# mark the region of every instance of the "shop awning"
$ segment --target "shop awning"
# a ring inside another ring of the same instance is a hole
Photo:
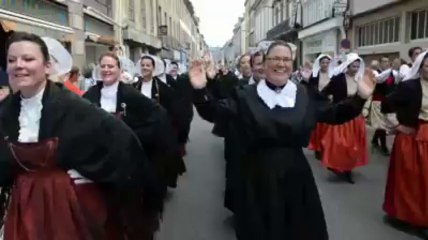
[[[0,20],[0,24],[1,26],[5,32],[16,31],[17,27],[16,23],[12,21],[6,20]]]
[[[28,32],[33,33],[40,36],[48,36],[56,39],[62,42],[69,42],[73,41],[74,34],[72,30],[71,33],[68,28],[61,29],[57,28],[54,29],[49,26],[45,26],[38,24],[33,25],[29,23],[28,24],[23,22],[15,21],[11,20],[1,19],[0,21],[0,25],[5,32],[18,31]]]
[[[119,43],[113,36],[109,36],[99,35],[91,33],[86,32],[85,35],[86,35],[86,39],[96,43],[112,46],[119,44]]]

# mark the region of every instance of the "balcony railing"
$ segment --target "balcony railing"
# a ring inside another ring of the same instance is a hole
[[[272,39],[270,40],[277,38],[277,37],[290,31],[293,29],[290,25],[290,19],[288,19],[280,23],[271,29],[267,32],[267,39]]]

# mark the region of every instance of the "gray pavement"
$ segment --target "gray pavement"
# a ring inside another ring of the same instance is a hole
[[[210,133],[212,126],[195,116],[192,126],[191,141],[188,145],[188,154],[185,160],[187,165],[187,173],[180,179],[178,188],[171,191],[171,197],[167,203],[161,230],[158,234],[156,240],[235,240],[234,232],[231,226],[231,213],[223,207],[224,179],[224,167],[222,139],[217,138]],[[314,159],[313,153],[308,151],[307,155],[317,181],[325,212],[331,240],[413,240],[420,239],[390,227],[383,222],[382,206],[388,163],[388,158],[375,154],[371,154],[369,165],[356,170],[355,175],[356,184],[352,185],[338,181]]]

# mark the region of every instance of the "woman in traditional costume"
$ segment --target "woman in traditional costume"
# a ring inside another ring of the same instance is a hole
[[[4,240],[51,240],[62,239],[67,240],[100,239],[147,239],[138,234],[146,227],[138,220],[143,212],[142,200],[143,196],[142,189],[148,185],[151,170],[140,143],[133,133],[125,124],[65,89],[62,84],[55,84],[46,78],[51,72],[48,48],[41,38],[33,34],[16,32],[8,39],[7,46],[7,71],[10,77],[11,85],[18,91],[4,100],[0,114],[0,176],[1,196],[0,219],[4,220]],[[123,204],[115,205],[120,215],[114,216],[109,213],[109,204],[119,202]],[[133,211],[126,211],[124,205],[131,205]]]
[[[284,42],[278,41],[271,44],[264,59],[266,80],[262,80],[256,85],[239,86],[227,100],[218,101],[210,96],[206,88],[206,74],[203,64],[198,61],[193,63],[189,73],[194,89],[194,103],[200,115],[211,123],[219,120],[232,122],[240,144],[233,145],[236,159],[239,163],[241,174],[235,208],[236,231],[238,239],[247,240],[275,239],[306,240],[323,240],[328,239],[327,229],[321,204],[315,181],[302,149],[308,144],[310,133],[318,121],[334,124],[340,124],[358,116],[365,102],[374,88],[373,80],[369,78],[359,82],[359,94],[333,105],[326,99],[310,89],[292,82],[288,80],[292,70],[292,52],[290,46]]]
[[[101,55],[99,61],[100,76],[101,80],[86,92],[83,97],[110,113],[116,116],[122,120],[133,130],[140,140],[146,151],[147,155],[158,171],[159,176],[164,185],[164,189],[166,192],[166,186],[175,186],[177,181],[177,172],[175,170],[180,163],[180,158],[178,152],[178,146],[172,129],[169,120],[168,113],[157,103],[146,97],[140,93],[132,86],[121,81],[122,67],[121,57],[118,57],[112,53],[108,52]]]
[[[84,91],[80,90],[79,86],[79,82],[80,72],[79,68],[75,66],[73,66],[71,70],[68,74],[64,82],[64,87],[65,87],[70,91],[78,95],[78,96],[82,96],[84,93]]]
[[[375,131],[371,141],[372,149],[377,150],[382,154],[389,157],[389,151],[387,147],[386,141],[387,131],[388,127],[391,127],[388,120],[388,115],[381,113],[381,103],[385,98],[388,95],[394,90],[396,85],[399,81],[399,72],[391,68],[391,65],[388,57],[382,57],[380,60],[380,66],[378,69],[374,70],[376,82],[376,87],[371,100],[369,118],[370,125],[375,129]]]
[[[254,84],[255,81],[254,80],[252,77],[251,58],[251,54],[249,53],[245,53],[238,58],[238,62],[237,67],[240,73],[238,77],[239,80],[238,83],[240,85]]]
[[[181,119],[180,110],[174,102],[177,98],[174,94],[174,90],[154,75],[156,70],[156,72],[162,72],[156,69],[156,63],[164,64],[162,61],[155,61],[155,57],[144,55],[136,65],[140,64],[141,71],[141,75],[138,80],[134,85],[135,88],[146,97],[158,103],[167,111],[170,121],[171,126],[173,127],[176,133],[172,138],[177,141],[181,130],[183,129]],[[172,187],[176,187],[178,175],[182,175],[186,170],[182,156],[184,155],[183,144],[177,154],[178,161],[174,161],[175,165],[169,169],[168,173],[171,177],[168,186]]]
[[[322,164],[332,171],[336,174],[344,177],[347,182],[353,184],[354,180],[352,176],[352,170],[357,167],[363,166],[368,163],[368,158],[366,134],[365,118],[360,114],[339,125],[331,125],[327,126],[321,141],[322,157]],[[333,103],[339,103],[355,97],[358,93],[358,82],[363,79],[364,71],[364,62],[358,55],[354,53],[347,54],[347,60],[340,65],[336,70],[336,75],[332,77],[328,85],[323,89],[321,93],[332,98]],[[373,74],[372,70],[369,71]]]
[[[428,229],[428,129],[428,50],[418,56],[406,78],[400,83],[393,93],[385,98],[382,102],[382,112],[387,113],[395,113],[399,124],[395,127],[396,135],[391,155],[384,203],[383,208],[389,217],[402,221],[416,227]],[[427,230],[424,237],[428,237]]]
[[[167,186],[175,186],[177,179],[176,167],[180,164],[180,158],[178,152],[178,147],[173,130],[170,124],[167,112],[157,103],[140,94],[134,87],[121,81],[121,59],[112,53],[107,52],[101,55],[99,60],[100,76],[102,80],[88,90],[83,97],[110,113],[116,116],[122,120],[132,129],[139,139],[145,149],[150,161],[157,171],[162,191],[162,198],[158,199],[151,199],[158,201],[155,208],[148,209],[144,212],[151,213],[146,217],[151,217],[147,224],[152,226],[151,228],[153,232],[157,229],[159,213],[162,211],[163,199],[166,195]],[[157,196],[145,196],[148,198]]]
[[[312,73],[307,83],[311,87],[315,89],[316,91],[320,92],[327,86],[330,81],[331,75],[329,69],[331,58],[329,55],[321,54],[315,61],[313,66]],[[321,159],[322,154],[321,141],[327,126],[323,123],[317,123],[315,130],[312,133],[308,147],[308,149],[314,151],[317,159]],[[306,81],[302,81],[301,83],[306,84]]]

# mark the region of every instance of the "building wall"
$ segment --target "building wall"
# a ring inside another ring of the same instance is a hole
[[[411,13],[414,11],[428,9],[428,1],[411,0],[398,4],[394,5],[382,10],[367,14],[361,14],[357,17],[353,18],[353,26],[349,33],[353,49],[368,59],[382,55],[386,55],[399,56],[405,60],[409,60],[408,55],[408,49],[415,46],[428,47],[428,30],[424,37],[415,40],[411,40],[411,33],[417,24],[412,21]],[[425,11],[424,17],[426,24],[422,28],[428,29],[428,19],[427,20],[428,11]],[[386,25],[387,27],[386,35],[380,29],[384,30]],[[364,40],[360,40],[363,35],[362,31],[364,31]],[[386,41],[383,40],[385,35],[387,36]],[[388,35],[393,35],[392,40]],[[375,38],[382,38],[382,41],[381,41]],[[378,34],[372,34],[377,31]],[[392,30],[390,28],[389,26],[392,26]],[[391,30],[393,34],[390,34]],[[365,34],[366,32],[371,34]],[[394,24],[391,23],[393,20]]]
[[[113,17],[112,4],[112,0],[82,0],[83,5],[92,7],[98,11],[110,17]]]
[[[353,15],[357,15],[371,10],[379,8],[385,6],[389,4],[398,3],[403,0],[375,0],[377,1],[369,0],[355,0],[350,2],[351,4],[352,11]]]
[[[235,68],[235,58],[236,60],[235,51],[235,46],[234,46],[232,41],[231,40],[227,42],[222,49],[224,60],[224,65],[230,68]]]
[[[242,29],[243,27],[242,35],[243,41],[242,50],[243,52],[247,52],[249,49],[250,45],[250,41],[251,25],[252,20],[250,17],[250,9],[251,5],[250,5],[253,0],[245,0],[244,4],[245,10],[243,20]]]
[[[266,39],[266,34],[273,26],[273,16],[272,12],[273,12],[272,4],[270,0],[258,0],[255,4],[255,8],[254,19],[255,23],[254,30],[254,37],[253,44],[255,45],[261,41]]]
[[[222,64],[224,60],[222,48],[217,47],[213,48],[215,47],[211,48],[210,47],[209,51],[213,61],[216,63],[221,62]]]
[[[309,26],[322,20],[328,18],[332,17],[333,5],[333,3],[337,1],[338,0],[308,0],[303,2],[303,27]]]
[[[167,25],[168,27],[168,35],[179,41],[181,28],[180,25],[180,20],[183,15],[187,15],[186,12],[185,7],[183,10],[184,4],[183,0],[158,0],[159,7],[161,7],[161,17],[162,23],[158,25]]]
[[[163,38],[164,45],[171,50],[169,52],[172,57],[182,56],[187,55],[185,58],[181,57],[180,61],[184,64],[189,60],[201,57],[207,49],[205,47],[205,42],[199,31],[199,19],[195,17],[193,11],[188,7],[192,3],[188,0],[152,0],[154,1],[156,16],[156,28],[161,25],[168,25],[168,36]]]
[[[323,53],[333,56],[341,54],[340,45],[341,40],[345,38],[345,32],[343,26],[343,13],[346,9],[347,4],[347,0],[307,0],[302,3],[302,10],[301,15],[303,22],[302,29],[299,31],[298,36],[302,43],[302,61],[312,61],[319,55]]]

